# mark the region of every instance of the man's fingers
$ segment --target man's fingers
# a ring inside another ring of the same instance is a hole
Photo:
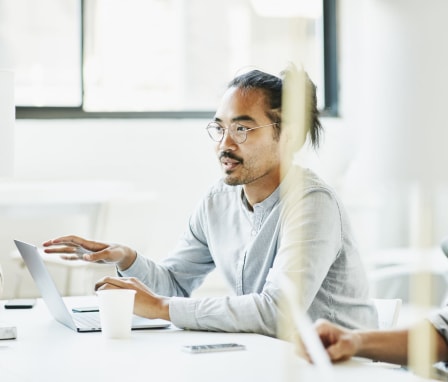
[[[332,362],[339,362],[347,360],[350,356],[347,352],[342,349],[341,343],[336,343],[335,345],[329,346],[326,350]]]
[[[132,288],[133,283],[132,282],[133,278],[126,278],[116,277],[106,276],[99,280],[95,285],[95,290],[103,289],[107,289],[106,285],[111,287],[126,289],[134,289],[136,288]]]
[[[68,255],[70,254],[62,254],[64,255],[60,255],[60,259],[61,258],[64,260],[78,260],[83,259],[76,254]]]
[[[106,261],[108,258],[108,253],[101,253],[103,250],[108,248],[108,244],[101,243],[84,239],[80,237],[71,235],[72,236],[66,236],[53,239],[43,243],[45,253],[52,254],[64,254],[60,257],[64,259],[71,260],[82,259],[88,261]],[[101,252],[97,255],[90,257],[91,253]]]
[[[70,235],[56,238],[45,242],[43,244],[44,247],[61,246],[76,248],[83,248],[89,251],[96,252],[104,249],[109,245],[107,244],[89,240],[74,235]]]
[[[80,237],[72,235],[68,235],[70,236],[64,236],[49,240],[43,243],[43,246],[46,247],[54,245],[82,245],[83,241],[86,241]]]

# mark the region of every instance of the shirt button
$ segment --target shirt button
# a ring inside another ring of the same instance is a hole
[[[252,236],[254,236],[258,233],[257,232],[256,230],[252,230],[251,233]]]

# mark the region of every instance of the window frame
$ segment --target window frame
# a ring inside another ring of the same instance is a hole
[[[215,111],[209,110],[162,111],[139,111],[99,112],[85,111],[82,104],[77,107],[52,107],[16,106],[16,119],[80,119],[103,118],[132,118],[165,119],[204,119],[213,117]],[[338,117],[338,78],[337,55],[337,21],[336,13],[337,11],[336,0],[323,0],[323,46],[324,68],[324,108],[320,110],[321,117]],[[82,97],[84,97],[84,12],[85,8],[84,4],[86,0],[81,0],[81,12],[82,16],[80,21],[81,25],[81,69],[80,73]]]

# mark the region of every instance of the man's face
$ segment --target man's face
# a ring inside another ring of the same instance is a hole
[[[272,124],[271,120],[266,116],[267,105],[264,93],[258,89],[242,91],[238,88],[228,88],[215,115],[215,121],[226,129],[222,141],[216,144],[216,150],[224,175],[224,182],[230,185],[265,186],[271,187],[279,184],[280,158],[279,142],[274,130],[276,126],[269,126],[247,132],[247,140],[242,143],[237,143],[229,133],[227,129],[232,125],[240,124],[249,128]]]

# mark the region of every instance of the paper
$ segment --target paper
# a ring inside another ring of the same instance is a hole
[[[15,326],[3,323],[0,323],[0,339],[15,339],[17,336],[17,330]]]

